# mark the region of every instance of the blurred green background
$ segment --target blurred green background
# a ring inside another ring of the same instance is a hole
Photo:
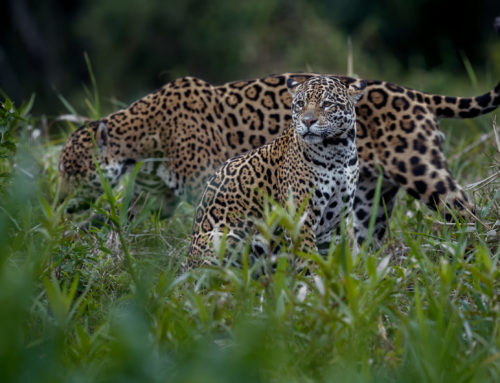
[[[182,75],[194,75],[216,83],[286,71],[309,71],[347,73],[347,36],[352,38],[354,54],[354,72],[362,77],[389,80],[432,92],[442,90],[470,93],[459,80],[455,85],[449,83],[460,77],[468,79],[463,57],[470,61],[481,83],[488,87],[495,84],[500,76],[500,38],[493,30],[494,16],[500,16],[500,0],[411,0],[407,1],[389,0],[264,0],[242,1],[214,0],[108,0],[66,1],[5,0],[0,15],[0,88],[18,103],[36,92],[35,112],[52,115],[65,111],[56,94],[62,94],[77,106],[83,104],[82,85],[90,81],[82,52],[87,52],[93,65],[106,112],[118,108],[109,100],[119,100],[127,104],[171,80]]]

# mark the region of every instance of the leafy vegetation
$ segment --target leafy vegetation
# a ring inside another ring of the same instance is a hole
[[[34,95],[27,104],[23,104],[20,108],[16,109],[11,99],[4,95],[4,100],[0,105],[0,193],[5,191],[6,187],[9,183],[13,164],[13,158],[15,155],[17,150],[16,139],[16,130],[23,121],[25,121],[25,117],[29,114],[34,101]]]
[[[132,220],[126,216],[134,174],[116,191],[106,185],[105,194],[87,214],[69,217],[59,199],[56,165],[59,141],[27,135],[42,124],[29,114],[33,100],[17,109],[6,96],[0,109],[2,171],[11,181],[1,184],[0,215],[0,381],[94,382],[107,381],[244,382],[342,381],[353,382],[471,382],[500,380],[500,277],[499,248],[500,212],[499,149],[494,144],[491,117],[467,122],[471,128],[466,137],[452,136],[447,142],[454,172],[464,181],[490,178],[471,192],[481,208],[476,223],[458,221],[450,225],[406,195],[401,196],[393,215],[386,243],[379,251],[365,245],[356,256],[344,239],[326,258],[301,254],[316,266],[315,276],[301,276],[288,269],[286,256],[280,259],[275,273],[257,276],[243,256],[241,269],[225,264],[186,272],[181,266],[188,248],[193,206],[181,202],[172,218],[162,221],[146,208]],[[297,222],[292,209],[274,209],[267,225],[285,221],[292,232]],[[93,75],[93,88],[87,92],[89,115],[95,118],[99,113],[99,96]],[[100,227],[79,228],[95,213],[107,216]],[[472,133],[488,130],[487,140]]]

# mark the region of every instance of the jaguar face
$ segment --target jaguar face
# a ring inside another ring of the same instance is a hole
[[[62,200],[73,193],[73,198],[68,204],[67,211],[72,213],[89,207],[89,203],[94,201],[98,197],[103,194],[104,190],[101,181],[101,177],[97,169],[101,170],[102,176],[109,182],[112,187],[116,186],[123,173],[129,168],[129,164],[112,159],[108,154],[108,146],[109,138],[106,126],[104,122],[90,124],[79,129],[66,144],[61,151],[58,168],[61,178],[61,186],[60,195]],[[90,136],[94,135],[94,141]]]
[[[286,85],[293,97],[292,106],[292,116],[297,133],[308,143],[320,143],[329,138],[339,138],[354,127],[356,122],[355,105],[362,95],[366,86],[366,81],[330,76],[317,76],[300,83],[290,78]]]

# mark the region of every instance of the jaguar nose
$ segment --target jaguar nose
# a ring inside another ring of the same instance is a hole
[[[302,119],[302,123],[308,128],[310,128],[313,124],[317,122],[318,120],[315,116],[311,115],[305,115]]]

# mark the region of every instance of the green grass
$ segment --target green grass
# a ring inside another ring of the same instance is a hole
[[[216,266],[187,272],[181,267],[189,244],[193,206],[181,202],[172,218],[160,221],[153,212],[128,221],[125,215],[130,189],[126,183],[120,193],[108,188],[93,210],[80,216],[68,216],[58,200],[57,145],[51,141],[31,142],[25,133],[29,124],[36,127],[39,122],[29,115],[29,105],[18,108],[3,108],[1,126],[8,131],[9,142],[17,142],[17,151],[9,144],[1,160],[2,171],[8,175],[0,202],[0,382],[132,382],[136,381],[209,382],[476,382],[500,380],[500,357],[499,178],[473,194],[481,208],[480,221],[470,226],[461,221],[451,225],[440,224],[438,216],[405,194],[400,195],[383,249],[364,248],[356,257],[345,244],[337,246],[327,258],[309,256],[317,270],[315,278],[300,276],[286,268],[286,260],[279,261],[276,273],[255,278],[251,267]],[[488,140],[464,153],[460,152],[478,139],[478,133],[447,139],[446,152],[455,158],[451,166],[463,183],[476,181],[500,170],[494,140]],[[106,225],[84,232],[78,229],[95,211],[109,215]],[[94,117],[100,112],[94,79],[94,90],[89,92],[89,113]],[[295,222],[291,212],[284,209],[279,212],[283,221]],[[473,124],[483,124],[483,131],[491,129],[491,116]],[[481,131],[480,125],[470,131]]]

